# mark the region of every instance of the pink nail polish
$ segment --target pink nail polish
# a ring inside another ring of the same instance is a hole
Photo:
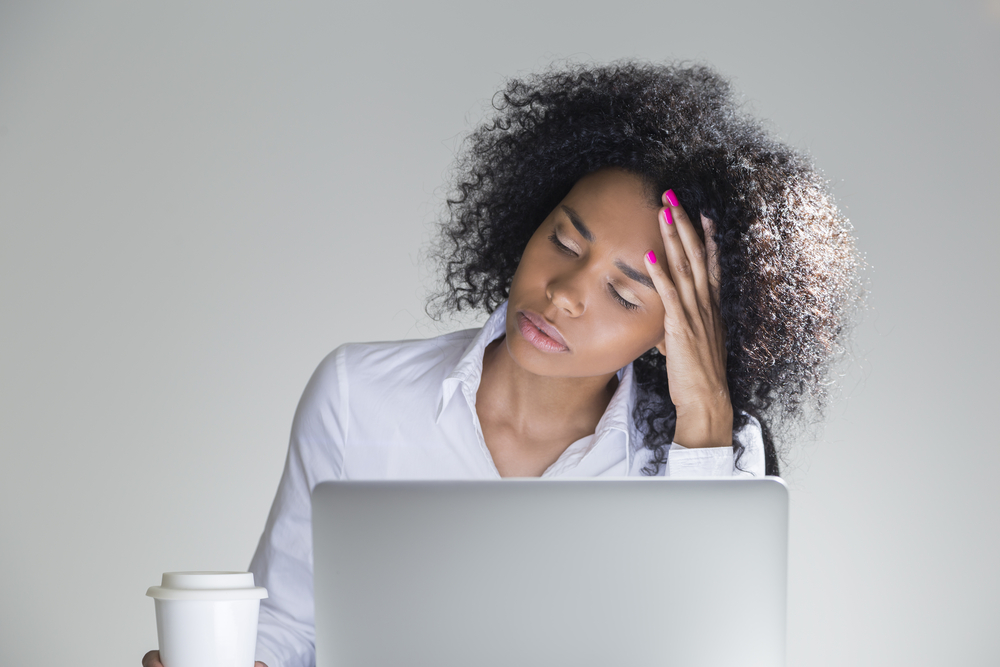
[[[673,221],[672,214],[669,208],[663,208],[663,216],[664,222],[668,225],[672,225]]]
[[[655,254],[653,251],[649,251],[646,256],[648,261],[652,264],[656,264],[657,259]]]
[[[665,192],[665,196],[669,202],[673,206],[679,206],[679,203],[675,194],[671,188]]]

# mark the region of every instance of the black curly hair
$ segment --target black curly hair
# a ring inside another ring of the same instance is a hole
[[[505,300],[522,252],[538,226],[581,177],[604,167],[618,167],[640,177],[649,186],[650,206],[659,207],[659,193],[671,187],[693,221],[699,212],[714,222],[721,272],[720,311],[726,325],[727,377],[737,431],[755,417],[763,429],[766,474],[779,474],[779,460],[771,428],[772,420],[792,421],[811,407],[820,413],[825,402],[828,370],[838,353],[860,291],[858,276],[861,265],[849,223],[838,211],[822,177],[805,156],[768,135],[757,120],[739,111],[727,82],[707,66],[656,65],[628,61],[602,66],[574,65],[511,81],[492,99],[496,115],[470,134],[456,163],[457,182],[447,201],[448,215],[433,254],[442,267],[442,289],[429,300],[428,313],[438,318],[444,311],[481,310],[491,313]],[[644,473],[656,474],[666,458],[677,420],[663,360],[653,349],[633,362],[637,393],[633,419],[653,457]],[[744,445],[734,441],[737,466]]]

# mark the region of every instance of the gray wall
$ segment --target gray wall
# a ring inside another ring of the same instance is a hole
[[[167,569],[246,569],[283,466],[288,428],[298,396],[317,361],[340,342],[430,336],[440,331],[422,315],[422,296],[432,271],[417,260],[430,233],[455,147],[504,78],[564,58],[603,61],[624,57],[707,60],[729,76],[782,137],[814,154],[854,224],[870,265],[870,308],[824,430],[795,449],[787,475],[792,490],[789,665],[997,665],[1000,641],[995,631],[1000,593],[999,441],[988,417],[996,401],[997,262],[1000,131],[1000,2],[984,2],[639,2],[401,3],[360,8],[341,3],[76,2],[67,4],[0,1],[0,662],[5,665],[129,665],[156,644],[153,605],[142,593]]]

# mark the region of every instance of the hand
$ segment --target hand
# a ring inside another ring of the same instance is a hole
[[[705,239],[703,243],[683,208],[678,203],[672,189],[663,194],[663,207],[658,216],[666,257],[654,262],[653,250],[646,254],[646,267],[663,302],[665,338],[657,347],[665,358],[671,399],[676,408],[677,418],[674,442],[690,448],[730,446],[732,442],[733,411],[726,376],[725,329],[719,311],[719,269],[713,222],[702,214],[701,219]]]
[[[146,653],[142,659],[142,667],[163,667],[163,666],[159,659],[159,653],[157,649]],[[264,662],[256,661],[253,667],[267,667]]]

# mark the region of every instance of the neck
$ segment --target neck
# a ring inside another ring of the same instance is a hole
[[[532,374],[517,364],[508,351],[505,336],[488,345],[484,354],[482,379],[477,394],[477,408],[481,421],[484,417],[495,423],[502,422],[504,427],[527,438],[538,439],[576,439],[594,432],[618,384],[617,374],[579,378],[548,377]]]

